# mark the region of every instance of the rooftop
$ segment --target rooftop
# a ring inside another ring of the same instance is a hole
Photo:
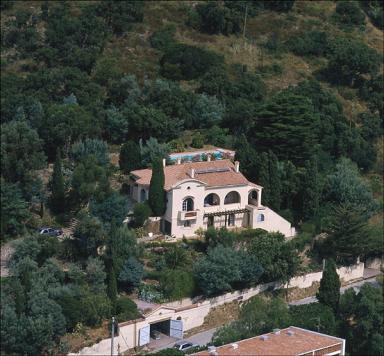
[[[319,333],[297,327],[291,326],[288,328],[262,335],[239,341],[235,343],[225,345],[215,348],[216,353],[212,351],[202,351],[195,354],[200,356],[221,355],[303,355],[309,353],[312,355],[312,351],[317,350],[316,355],[330,354],[337,351],[343,351],[343,339]]]
[[[216,161],[192,162],[165,166],[164,169],[165,180],[164,189],[169,190],[179,182],[188,179],[195,179],[209,186],[243,185],[251,184],[250,183],[241,172],[236,172],[234,164],[229,160],[220,160]],[[143,185],[149,185],[152,173],[152,169],[143,169],[130,172],[136,179],[136,183]],[[194,171],[194,178],[191,177],[192,168]]]

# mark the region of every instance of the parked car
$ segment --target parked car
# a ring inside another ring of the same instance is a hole
[[[192,348],[200,346],[198,345],[188,341],[179,341],[175,343],[174,348],[180,351],[186,351]]]
[[[44,227],[39,229],[39,234],[54,236],[61,236],[63,233],[64,232],[60,229],[56,229],[49,227]]]
[[[155,330],[152,331],[151,329],[150,336],[150,337],[154,339],[154,340],[158,340],[160,339],[160,335],[161,335],[159,331]]]

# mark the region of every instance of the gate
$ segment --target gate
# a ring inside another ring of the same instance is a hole
[[[150,340],[150,325],[144,327],[139,330],[139,346],[142,346],[148,344]]]
[[[183,337],[183,324],[182,320],[170,320],[170,336],[175,338],[182,339]]]

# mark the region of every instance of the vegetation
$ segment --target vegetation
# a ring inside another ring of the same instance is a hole
[[[11,276],[2,278],[2,347],[4,354],[55,354],[62,334],[100,325],[114,313],[119,321],[138,317],[138,310],[122,292],[137,292],[141,298],[159,303],[202,294],[209,296],[274,280],[285,283],[299,271],[317,268],[323,259],[333,258],[339,265],[382,254],[382,189],[383,81],[382,52],[383,2],[375,0],[326,2],[274,1],[221,1],[183,2],[114,1],[56,2],[1,1],[1,184],[1,242],[20,240],[9,266]],[[202,241],[156,246],[135,243],[149,214],[161,216],[165,209],[163,160],[172,151],[203,147],[208,144],[235,150],[242,171],[249,180],[263,186],[262,202],[295,224],[300,236],[287,243],[281,235],[251,230],[237,232],[207,230]],[[219,332],[221,341],[251,336],[289,323],[345,337],[351,354],[379,354],[382,347],[382,300],[375,290],[365,286],[359,294],[346,293],[330,308],[322,304],[287,309],[282,300],[256,300],[243,307],[244,328],[239,324]],[[133,206],[134,223],[128,227],[122,224],[130,208],[122,184],[127,184],[129,171],[152,166],[153,172],[148,203]],[[46,225],[67,230],[71,236],[68,240],[34,234],[37,228]]]
[[[336,263],[330,259],[325,262],[325,267],[323,271],[323,275],[320,284],[319,290],[316,296],[319,302],[324,305],[329,307],[336,312],[339,304],[340,294],[340,289],[341,285],[339,277],[336,270]]]

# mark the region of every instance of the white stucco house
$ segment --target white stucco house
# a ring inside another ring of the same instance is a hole
[[[239,162],[234,163],[228,159],[223,160],[181,163],[179,159],[175,165],[166,165],[164,160],[164,170],[165,180],[164,189],[166,193],[166,211],[162,219],[162,229],[164,233],[178,237],[188,237],[193,236],[198,228],[206,229],[211,226],[216,228],[225,227],[229,229],[239,227],[260,228],[270,232],[280,232],[288,238],[294,236],[295,230],[288,221],[266,206],[262,205],[262,187],[254,183],[248,181],[239,169]],[[142,202],[148,199],[149,186],[152,173],[151,169],[133,170],[130,175],[130,192],[132,200]]]

